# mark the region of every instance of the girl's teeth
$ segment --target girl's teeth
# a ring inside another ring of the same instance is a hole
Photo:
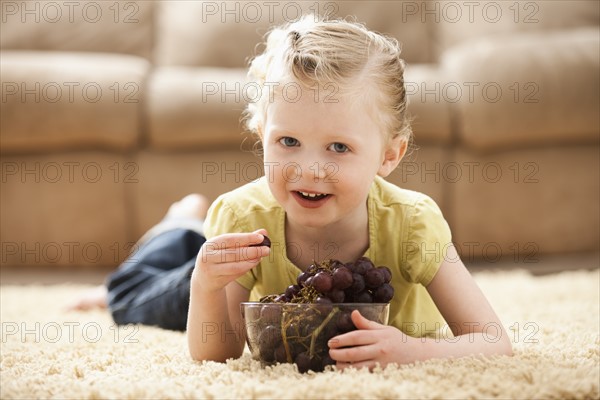
[[[317,194],[313,193],[299,192],[302,196],[312,198],[326,196],[323,194]]]

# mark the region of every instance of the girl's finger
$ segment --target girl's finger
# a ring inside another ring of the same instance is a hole
[[[361,346],[373,344],[377,340],[371,332],[363,330],[359,330],[357,331],[353,331],[336,336],[330,339],[327,344],[331,348],[339,348],[355,346]]]
[[[206,242],[204,245],[208,245],[217,250],[223,250],[233,248],[247,247],[251,245],[259,244],[263,241],[266,231],[263,229],[250,233],[234,233],[219,235]],[[263,232],[265,233],[258,233]]]
[[[213,246],[210,244],[205,244],[202,248],[199,255],[203,263],[210,263],[217,264],[250,261],[258,261],[263,257],[270,255],[270,250],[267,246],[247,247],[240,247],[224,249],[219,249],[218,246]]]
[[[357,363],[366,361],[373,360],[377,354],[376,347],[371,345],[367,345],[365,346],[359,346],[347,348],[335,349],[330,349],[329,354],[332,359],[341,362],[348,362]]]
[[[236,262],[220,264],[216,265],[211,271],[214,277],[233,277],[240,276],[255,267],[258,261],[248,261]]]
[[[358,310],[354,310],[351,314],[352,323],[353,322],[357,329],[362,330],[384,329],[385,325],[380,324],[376,322],[369,320],[361,315]]]

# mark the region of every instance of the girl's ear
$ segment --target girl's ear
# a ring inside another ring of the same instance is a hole
[[[387,177],[398,165],[404,156],[407,150],[408,144],[408,140],[399,135],[394,138],[390,140],[384,153],[382,163],[378,171],[378,175],[382,177]]]

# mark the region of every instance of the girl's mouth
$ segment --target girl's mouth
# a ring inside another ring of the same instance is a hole
[[[324,204],[331,196],[330,194],[318,193],[313,193],[301,191],[293,191],[292,193],[294,197],[301,206],[307,208],[317,208]]]

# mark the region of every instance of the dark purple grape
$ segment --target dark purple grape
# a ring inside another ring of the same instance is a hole
[[[275,349],[274,354],[274,360],[280,363],[286,363],[287,361],[287,355],[284,344],[282,343]]]
[[[332,288],[333,282],[333,278],[328,272],[322,271],[316,274],[312,280],[312,285],[318,292],[325,293],[329,292]]]
[[[353,301],[354,293],[350,288],[344,291],[345,297],[344,302],[347,303],[352,303]]]
[[[286,337],[290,338],[291,337],[296,337],[300,336],[300,326],[295,322],[291,322],[286,328]]]
[[[333,303],[343,303],[345,300],[345,294],[343,290],[336,289],[332,289],[328,294],[329,300],[330,298]]]
[[[333,260],[330,264],[331,271],[332,270],[334,270],[344,265],[345,264],[338,260]]]
[[[377,269],[382,271],[384,275],[384,283],[388,283],[391,281],[392,275],[391,271],[388,267],[382,266],[381,266],[377,268]]]
[[[297,366],[300,373],[304,373],[311,370],[318,372],[322,371],[323,367],[321,362],[316,356],[311,359],[308,352],[305,351],[300,353],[295,357],[294,362]]]
[[[304,271],[299,274],[297,278],[297,284],[302,287],[308,278],[312,276],[309,272]]]
[[[320,372],[324,370],[324,367],[321,360],[317,357],[312,357],[314,358],[310,359],[310,364],[309,369],[316,372]]]
[[[325,355],[321,362],[323,367],[324,368],[329,365],[335,365],[336,363],[336,361],[332,359],[329,355]]]
[[[258,341],[258,345],[261,358],[266,362],[270,362],[274,360],[274,349],[282,342],[281,331],[276,327],[272,325],[267,325],[264,329],[259,336]]]
[[[261,307],[260,317],[261,323],[273,323],[275,324],[279,322],[281,317],[281,307],[279,306],[266,304]]]
[[[261,243],[257,244],[253,244],[248,247],[253,247],[266,246],[270,248],[271,246],[271,242],[269,238],[265,235],[263,235],[263,240]]]
[[[336,326],[340,333],[345,333],[356,329],[354,323],[352,322],[351,315],[349,312],[342,312],[344,313],[340,313],[336,321]]]
[[[273,348],[277,346],[282,341],[281,330],[277,327],[273,325],[267,325],[263,330],[259,336],[258,340],[260,344],[268,344]]]
[[[305,352],[301,352],[303,353],[298,354],[294,360],[294,362],[297,366],[299,373],[303,373],[307,372],[310,368],[310,359],[309,355]]]
[[[312,281],[313,283],[314,276],[310,275],[312,276],[310,276],[305,280],[304,285],[304,286],[308,287],[312,286]]]
[[[371,303],[373,302],[373,298],[371,294],[367,291],[366,290],[361,292],[354,296],[354,301],[358,303]]]
[[[354,273],[355,272],[354,269],[354,263],[352,262],[348,262],[350,263],[346,263],[344,266],[352,272]]]
[[[289,285],[285,292],[286,297],[293,299],[299,292],[301,288],[300,286],[296,285]]]
[[[354,262],[354,267],[353,272],[363,275],[367,272],[366,271],[374,267],[373,263],[366,257],[361,257]]]
[[[288,302],[292,299],[288,299],[286,295],[284,294],[282,294],[278,296],[274,299],[274,302],[278,303],[287,302]]]
[[[315,303],[320,304],[324,304],[324,305],[328,304],[332,304],[332,300],[327,297],[323,296],[318,296],[316,300],[315,299]]]
[[[377,268],[372,268],[367,270],[364,276],[365,280],[366,287],[373,289],[378,287],[383,284],[385,279],[383,271]]]
[[[324,327],[324,331],[322,333],[318,338],[322,338],[325,342],[333,337],[338,335],[339,333],[338,329],[336,325],[336,321],[332,320]]]
[[[266,343],[259,343],[258,347],[261,360],[262,360],[266,362],[271,362],[275,360],[275,357],[273,348],[270,344]]]
[[[373,300],[378,303],[387,303],[391,301],[394,295],[394,288],[390,285],[387,283],[385,283],[382,285],[373,292]]]
[[[357,273],[353,273],[353,282],[349,289],[351,291],[354,293],[358,293],[364,290],[365,288],[365,282],[363,276]]]
[[[351,271],[345,266],[341,266],[334,271],[332,276],[333,280],[333,288],[344,290],[351,286],[353,282],[353,276]]]

